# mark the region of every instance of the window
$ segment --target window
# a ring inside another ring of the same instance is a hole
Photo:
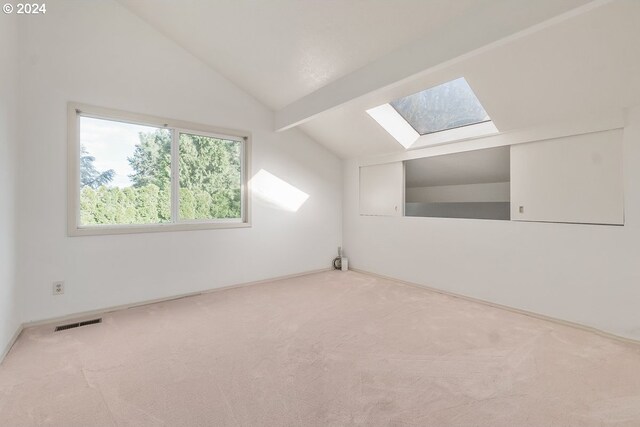
[[[421,135],[457,128],[489,121],[489,117],[470,87],[464,78],[454,80],[390,102],[392,107]]]
[[[407,149],[421,147],[494,134],[498,132],[489,116],[465,79],[462,77],[457,79],[390,102],[368,110],[367,113],[373,118],[392,136]]]
[[[69,118],[70,175],[69,182],[70,202],[69,235],[84,235],[249,226],[247,175],[250,138],[247,132],[214,129],[204,126],[86,106],[69,104]]]

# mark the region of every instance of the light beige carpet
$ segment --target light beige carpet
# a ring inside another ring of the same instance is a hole
[[[26,329],[0,368],[0,426],[44,425],[65,426],[462,426],[640,426],[640,348],[579,330],[354,272],[328,272],[124,310],[105,315],[102,324],[53,333],[53,325]]]

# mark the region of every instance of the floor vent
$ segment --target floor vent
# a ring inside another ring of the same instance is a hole
[[[97,324],[102,322],[102,318],[98,318],[96,319],[95,319],[79,322],[64,325],[58,326],[55,328],[55,332],[60,331],[66,330],[88,325]]]

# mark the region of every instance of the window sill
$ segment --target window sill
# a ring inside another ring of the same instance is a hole
[[[221,229],[242,228],[251,228],[251,222],[230,222],[209,222],[159,224],[144,225],[102,226],[81,227],[73,226],[68,229],[68,237],[107,235],[129,234],[184,231],[207,230]]]

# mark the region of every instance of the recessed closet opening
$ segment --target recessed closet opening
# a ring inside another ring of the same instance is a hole
[[[510,146],[478,150],[410,160],[405,162],[405,216],[510,220]]]

